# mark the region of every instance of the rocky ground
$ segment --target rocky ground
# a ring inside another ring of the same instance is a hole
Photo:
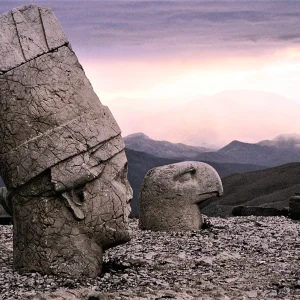
[[[133,221],[130,225],[133,233],[132,242],[109,250],[105,256],[104,273],[99,277],[92,280],[83,278],[76,280],[69,278],[59,278],[52,276],[43,276],[37,273],[20,275],[12,270],[12,226],[0,226],[0,294],[3,299],[85,299],[93,300],[118,299],[180,299],[184,300],[201,299],[300,299],[300,224],[284,217],[237,217],[228,219],[218,218],[210,218],[211,227],[199,232],[186,232],[172,233],[141,231],[137,228],[137,221]]]

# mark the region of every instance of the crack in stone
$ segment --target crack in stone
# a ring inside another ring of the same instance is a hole
[[[41,15],[41,10],[42,9],[38,8],[39,13],[40,23],[41,23],[44,35],[45,42],[48,49],[49,51],[50,49],[50,48],[48,44],[48,41],[46,35],[44,24],[43,19]]]
[[[69,47],[70,46],[69,42],[67,42],[62,45],[54,48],[46,52],[44,52],[40,54],[35,57],[25,61],[26,62],[21,63],[18,65],[8,70],[4,71],[0,69],[1,73],[0,76],[5,74],[16,69],[21,66],[31,62],[32,61],[36,60],[35,59],[48,54],[51,53],[57,52],[59,48],[65,47],[69,48],[71,50]],[[23,50],[22,51],[23,53]]]
[[[22,54],[25,61],[26,61],[25,53],[24,53],[21,42],[20,37],[20,33],[19,35],[17,24],[14,17],[14,12],[11,13],[12,17],[16,30],[19,43]],[[4,74],[8,71],[2,71],[2,74]]]

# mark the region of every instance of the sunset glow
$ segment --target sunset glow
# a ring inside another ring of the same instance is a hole
[[[300,46],[299,49],[293,48],[284,49],[259,57],[227,57],[225,53],[224,57],[210,57],[203,61],[189,58],[183,62],[174,60],[169,61],[161,60],[153,60],[149,62],[141,61],[123,61],[115,62],[98,60],[92,61],[83,59],[81,62],[96,91],[104,103],[108,104],[113,100],[120,97],[134,99],[146,98],[160,105],[164,104],[161,99],[166,99],[166,104],[178,104],[188,102],[191,97],[216,94],[224,90],[242,89],[249,90],[260,90],[277,93],[292,99],[299,97],[299,87],[297,83],[300,82]],[[105,78],[100,74],[106,74]]]

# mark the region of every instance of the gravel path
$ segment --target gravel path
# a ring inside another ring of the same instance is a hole
[[[208,229],[197,232],[184,232],[172,233],[141,231],[137,228],[137,221],[133,221],[130,225],[132,229],[132,241],[126,244],[107,251],[104,258],[104,271],[101,276],[93,280],[87,279],[74,280],[70,278],[58,278],[54,276],[43,276],[37,273],[20,275],[12,270],[12,226],[0,226],[0,291],[1,299],[167,299],[300,299],[300,223],[294,222],[284,217],[236,217],[227,219],[219,218],[208,218],[211,225]],[[104,292],[113,293],[107,298],[103,297]],[[88,296],[88,292],[93,292],[93,296]],[[41,296],[45,293],[51,293],[47,296]]]

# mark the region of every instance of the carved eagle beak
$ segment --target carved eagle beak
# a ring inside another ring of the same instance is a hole
[[[211,192],[203,193],[199,194],[197,204],[200,210],[217,200],[219,199],[216,197],[221,197],[223,194],[223,189],[222,184],[220,185],[218,185],[218,187],[215,191]]]

